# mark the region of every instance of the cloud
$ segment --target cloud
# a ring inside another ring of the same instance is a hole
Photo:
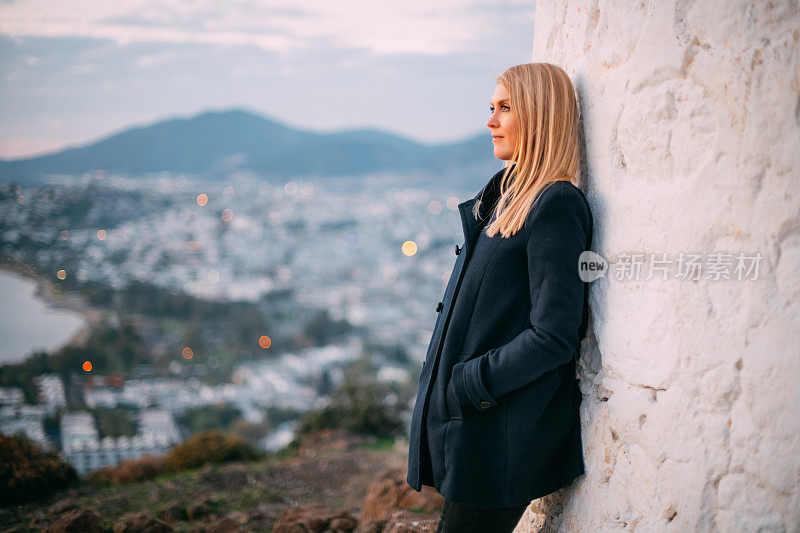
[[[518,1],[496,4],[472,0],[439,0],[435,2],[406,0],[317,0],[309,1],[287,0],[236,0],[225,2],[174,0],[127,0],[123,2],[107,2],[96,0],[69,0],[58,2],[47,0],[22,0],[14,3],[0,4],[0,33],[12,37],[85,37],[112,40],[122,44],[134,42],[187,43],[218,45],[253,46],[279,53],[295,52],[324,45],[336,48],[362,49],[376,55],[403,54],[444,55],[469,51],[485,46],[486,39],[520,23],[530,26],[533,10],[531,2]]]

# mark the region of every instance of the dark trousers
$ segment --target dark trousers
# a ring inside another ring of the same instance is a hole
[[[516,507],[506,507],[490,509],[477,509],[452,501],[445,500],[440,515],[440,519],[436,533],[509,533],[513,531],[528,505],[527,504]]]

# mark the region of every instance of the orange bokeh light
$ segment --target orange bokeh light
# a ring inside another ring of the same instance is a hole
[[[206,205],[208,201],[208,198],[206,194],[202,193],[197,196],[197,197],[196,201],[198,206],[202,206],[201,207]]]
[[[412,240],[406,240],[402,245],[402,252],[407,256],[414,256],[417,252],[417,243]]]
[[[92,370],[92,363],[88,360],[83,363],[82,367],[84,371],[88,372]]]
[[[191,348],[187,346],[182,351],[182,356],[186,359],[191,359],[193,356],[193,352]]]
[[[268,336],[264,335],[259,338],[259,344],[262,348],[266,349],[270,347],[271,345],[271,340]]]

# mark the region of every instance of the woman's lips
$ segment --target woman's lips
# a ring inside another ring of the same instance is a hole
[[[494,141],[502,138],[502,136],[493,136],[492,140]]]

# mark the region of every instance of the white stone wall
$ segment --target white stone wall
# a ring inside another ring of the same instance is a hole
[[[671,261],[681,253],[702,254],[700,280],[677,278],[673,262],[667,280],[647,279],[649,260],[644,262],[639,280],[620,281],[610,276],[593,282],[591,292],[592,325],[580,369],[584,399],[582,414],[587,474],[567,489],[533,503],[516,531],[800,531],[800,147],[800,18],[797,1],[646,1],[640,2],[536,0],[532,61],[556,63],[571,75],[581,102],[585,143],[584,187],[596,217],[593,250],[610,260],[618,253],[666,253]],[[763,255],[756,279],[705,279],[714,252]]]

